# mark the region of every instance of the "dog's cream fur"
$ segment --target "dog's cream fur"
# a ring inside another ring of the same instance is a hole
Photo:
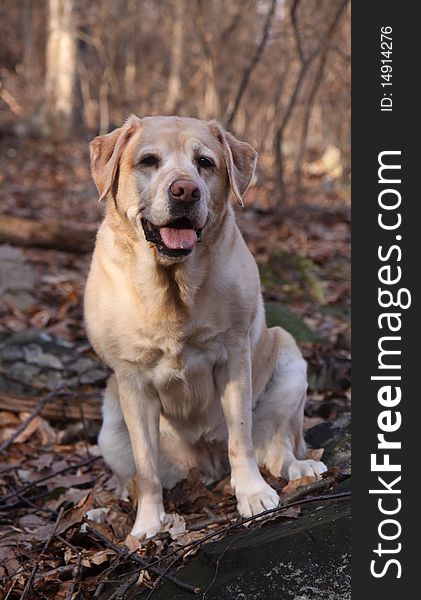
[[[107,214],[99,230],[85,294],[85,315],[89,337],[96,351],[114,371],[104,396],[103,423],[99,443],[105,459],[115,474],[122,490],[136,472],[139,491],[137,515],[132,534],[140,538],[153,536],[160,529],[165,517],[162,499],[162,486],[171,487],[194,467],[199,469],[207,483],[218,479],[231,469],[231,484],[237,498],[239,512],[246,517],[278,505],[278,494],[263,480],[257,465],[265,465],[273,475],[291,479],[307,475],[320,475],[326,468],[322,463],[304,459],[306,452],[302,434],[303,407],[306,390],[306,365],[292,337],[280,327],[267,329],[256,264],[237,227],[229,197],[231,192],[240,204],[253,174],[257,154],[248,144],[239,141],[215,123],[176,117],[130,118],[122,127],[109,134],[95,138],[91,144],[92,171],[101,199],[108,197]],[[178,178],[193,180],[200,190],[201,199],[194,209],[194,221],[203,228],[203,239],[186,258],[176,260],[160,255],[156,247],[146,241],[140,222],[142,216],[159,226],[167,225],[170,213],[169,185]],[[159,156],[159,166],[143,169],[138,158],[152,152]],[[197,152],[212,158],[215,167],[205,171],[197,167]]]

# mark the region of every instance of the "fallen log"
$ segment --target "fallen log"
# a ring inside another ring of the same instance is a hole
[[[0,215],[0,243],[6,243],[26,247],[35,247],[58,250],[75,253],[87,253],[93,250],[95,240],[96,230],[97,229],[71,226],[56,222],[44,222],[18,217],[7,215]]]
[[[82,419],[86,420],[101,421],[101,401],[98,393],[98,397],[84,397],[78,396],[74,397],[57,395],[55,399],[45,404],[40,412],[41,416],[48,420],[57,421],[67,421],[71,420],[78,421]],[[40,397],[27,397],[11,395],[0,391],[0,411],[5,411],[17,413],[24,412],[33,412],[40,400]]]

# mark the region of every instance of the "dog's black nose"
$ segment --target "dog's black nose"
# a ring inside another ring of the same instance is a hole
[[[169,189],[169,194],[171,199],[177,201],[189,203],[195,202],[200,199],[200,190],[194,182],[190,180],[179,179],[172,183]]]

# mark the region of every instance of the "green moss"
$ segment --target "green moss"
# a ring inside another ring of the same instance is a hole
[[[277,302],[271,301],[266,301],[265,306],[267,323],[269,327],[276,326],[280,326],[284,328],[295,338],[297,342],[323,343],[325,341],[317,334],[305,323],[303,319],[298,316],[287,307]]]
[[[326,299],[325,291],[326,283],[322,278],[320,267],[313,261],[307,257],[300,255],[273,250],[269,256],[266,263],[261,263],[259,266],[261,281],[264,288],[273,291],[282,291],[288,300],[292,301],[303,298],[305,295],[320,305],[326,305]]]

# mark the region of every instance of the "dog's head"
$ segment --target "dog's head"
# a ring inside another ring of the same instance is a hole
[[[159,257],[176,261],[181,260],[193,252],[197,242],[219,223],[227,208],[230,191],[240,204],[252,178],[258,153],[248,144],[240,141],[215,122],[206,122],[190,118],[168,117],[148,117],[141,119],[132,115],[123,126],[106,135],[96,137],[90,144],[92,174],[100,195],[98,199],[112,198],[120,215],[142,229],[146,240],[153,244]]]

